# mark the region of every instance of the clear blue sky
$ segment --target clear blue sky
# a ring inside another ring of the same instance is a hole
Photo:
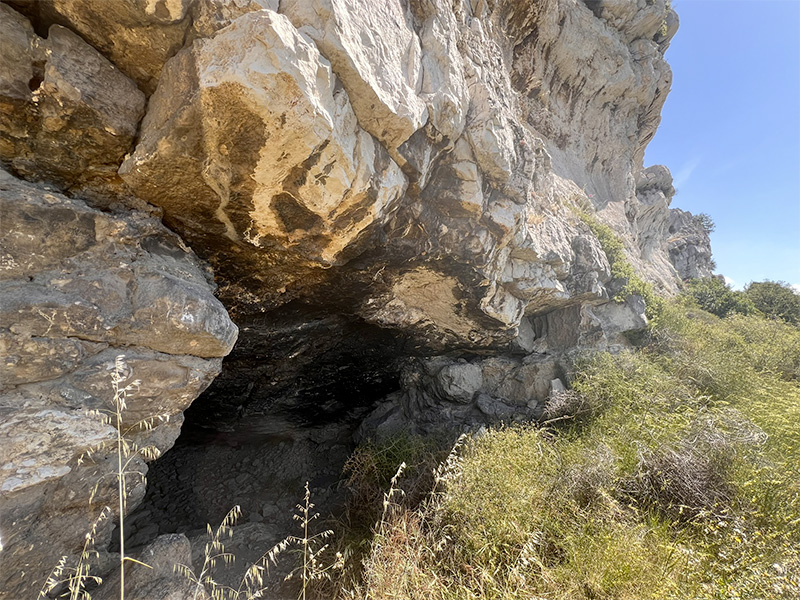
[[[666,164],[672,171],[678,193],[671,206],[710,214],[717,226],[711,237],[717,272],[726,276],[739,288],[752,281],[779,280],[800,286],[800,0],[671,0],[680,18],[680,27],[666,55],[674,74],[673,88],[665,104],[659,129],[647,150],[645,165]]]

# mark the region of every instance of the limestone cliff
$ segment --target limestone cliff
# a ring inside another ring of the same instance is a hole
[[[21,598],[40,582],[57,553],[76,550],[89,519],[86,499],[99,473],[77,467],[77,457],[110,434],[85,414],[109,399],[103,376],[120,352],[143,385],[135,412],[141,419],[165,411],[174,417],[158,439],[164,450],[174,441],[181,413],[220,371],[220,359],[231,351],[239,325],[240,339],[206,398],[216,419],[268,411],[279,422],[308,422],[358,414],[363,435],[384,435],[403,428],[422,432],[537,416],[552,386],[560,387],[575,351],[627,346],[625,333],[646,325],[642,299],[612,300],[626,282],[613,279],[609,260],[585,216],[611,227],[637,272],[664,294],[676,293],[681,278],[711,273],[708,237],[692,218],[668,208],[674,192],[668,168],[643,166],[644,149],[655,133],[672,76],[663,54],[677,28],[677,16],[664,0],[110,0],[10,0],[0,4],[0,159],[10,174],[0,180],[3,209],[0,242],[3,444],[0,597]]]

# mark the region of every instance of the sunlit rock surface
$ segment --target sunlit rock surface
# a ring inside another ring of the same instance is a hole
[[[108,460],[77,466],[80,454],[109,440],[115,431],[87,412],[110,405],[109,377],[116,354],[126,354],[132,378],[141,379],[126,419],[170,414],[146,439],[164,450],[174,443],[186,408],[211,384],[187,412],[201,429],[203,452],[176,454],[161,465],[176,476],[152,486],[151,518],[159,504],[190,514],[205,492],[192,489],[173,501],[169,489],[186,484],[180,471],[197,453],[216,466],[214,445],[238,444],[236,430],[247,425],[248,460],[213,484],[227,502],[241,489],[257,499],[263,476],[288,485],[308,472],[328,491],[354,437],[473,430],[488,424],[538,417],[549,394],[564,388],[574,356],[584,351],[621,349],[647,324],[641,298],[613,299],[626,282],[614,279],[602,245],[582,216],[610,226],[636,272],[664,295],[678,292],[680,280],[712,273],[708,235],[694,216],[669,208],[675,191],[667,167],[643,167],[644,150],[656,130],[673,75],[663,57],[679,21],[665,1],[603,0],[388,0],[377,3],[366,0],[8,0],[0,5],[0,162],[12,174],[0,178],[0,292],[2,487],[0,598],[30,597],[60,554],[77,552],[90,523],[88,496],[99,481],[101,498],[113,499]],[[175,523],[134,525],[134,537],[145,546]],[[249,511],[255,521],[283,511],[277,496]],[[146,493],[140,484],[131,489],[132,506]],[[111,525],[102,528],[98,545],[107,546]],[[178,538],[164,552],[186,552]],[[217,520],[216,505],[202,516]]]
[[[62,555],[77,552],[103,504],[115,505],[116,485],[113,478],[116,430],[96,412],[114,410],[111,376],[117,355],[124,355],[129,376],[122,386],[138,381],[122,416],[122,428],[134,427],[135,442],[167,451],[179,433],[184,411],[221,370],[221,359],[234,345],[238,330],[214,295],[208,272],[181,240],[152,217],[134,213],[113,215],[87,207],[85,203],[19,180],[0,170],[0,351],[0,492],[0,531],[4,547],[0,569],[0,597],[27,598],[32,585],[40,585]],[[129,507],[133,509],[145,493],[142,479],[130,476]],[[109,537],[113,522],[108,519],[98,533],[101,543]],[[137,432],[135,424],[151,419],[151,430]],[[146,472],[147,466],[137,458],[129,468]]]

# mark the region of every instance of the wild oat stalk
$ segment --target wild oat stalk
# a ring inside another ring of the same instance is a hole
[[[213,571],[219,562],[229,565],[235,561],[235,555],[225,550],[224,539],[232,539],[234,526],[241,513],[240,507],[236,506],[227,514],[218,528],[214,531],[209,524],[207,530],[209,540],[205,546],[203,568],[198,576],[188,565],[179,564],[173,569],[194,584],[194,594],[192,600],[197,600],[199,594],[204,590],[210,594],[212,600],[254,600],[262,598],[267,590],[265,583],[270,563],[277,565],[278,556],[292,546],[298,546],[304,561],[299,570],[303,585],[299,597],[305,600],[311,583],[321,579],[330,579],[330,570],[344,567],[341,553],[337,553],[335,562],[327,565],[321,565],[320,556],[328,549],[329,544],[321,542],[330,538],[334,533],[329,530],[314,535],[310,535],[310,525],[320,515],[313,512],[314,504],[310,502],[310,491],[306,482],[304,500],[296,506],[298,513],[292,516],[297,522],[298,520],[304,536],[288,536],[275,545],[255,562],[249,566],[236,589],[218,583],[213,576]],[[290,579],[293,574],[289,574],[285,580]]]
[[[310,502],[310,489],[306,481],[303,503],[296,505],[297,513],[293,515],[294,520],[298,521],[303,533],[303,537],[290,536],[286,538],[285,542],[297,544],[301,551],[303,561],[301,571],[302,585],[299,599],[306,600],[308,590],[312,582],[324,579],[330,579],[330,570],[343,568],[343,558],[340,552],[336,554],[336,560],[324,567],[319,560],[320,556],[329,548],[329,543],[322,543],[333,536],[333,530],[327,530],[317,534],[310,535],[310,524],[319,517],[319,513],[312,513],[315,505]]]
[[[192,600],[197,600],[199,594],[204,590],[210,593],[212,600],[224,600],[231,595],[231,590],[217,582],[213,577],[213,570],[220,561],[227,565],[235,562],[235,556],[225,550],[224,540],[232,538],[234,524],[242,512],[238,504],[229,511],[217,529],[213,530],[211,525],[207,525],[208,541],[205,546],[204,553],[204,562],[200,573],[197,577],[189,566],[181,564],[175,565],[174,570],[188,579],[194,584],[194,592]]]
[[[402,475],[406,467],[406,463],[402,462],[399,466],[395,474],[392,478],[388,492],[384,492],[382,514],[377,529],[377,536],[381,538],[384,536],[384,530],[386,525],[389,521],[392,513],[398,505],[395,500],[395,496],[402,498],[405,494],[403,490],[399,488],[397,484],[399,479]]]
[[[40,591],[38,598],[42,600],[46,600],[48,594],[64,584],[69,592],[69,600],[91,600],[91,595],[85,590],[86,582],[92,582],[98,584],[103,583],[101,578],[90,574],[90,567],[89,560],[98,555],[94,545],[99,525],[110,516],[111,509],[105,506],[93,523],[91,530],[86,534],[83,547],[75,568],[67,566],[68,556],[64,554],[51,572]]]
[[[290,540],[286,538],[274,546],[259,559],[248,568],[240,583],[239,587],[231,594],[232,600],[238,600],[241,598],[245,600],[252,600],[263,598],[266,590],[265,583],[265,578],[268,573],[269,563],[276,565],[278,556],[290,545]]]
[[[150,568],[148,565],[125,555],[125,528],[124,521],[127,510],[127,484],[129,476],[137,476],[142,483],[146,482],[145,474],[141,471],[131,469],[132,464],[138,457],[147,461],[158,459],[160,452],[155,446],[140,447],[131,437],[134,433],[152,430],[156,424],[169,421],[169,415],[158,415],[141,420],[128,427],[123,427],[123,415],[127,408],[128,395],[140,387],[141,381],[137,379],[125,384],[131,378],[131,372],[125,361],[124,355],[118,355],[115,359],[111,380],[113,394],[113,408],[109,410],[94,410],[89,413],[97,417],[104,423],[115,428],[115,439],[92,448],[78,459],[79,464],[113,445],[117,458],[117,468],[113,475],[117,481],[119,521],[120,565],[120,600],[125,600],[125,562],[132,562]],[[89,502],[93,501],[105,476],[102,476],[93,488]]]
[[[285,539],[278,543],[247,569],[236,589],[218,583],[213,576],[213,572],[219,561],[228,566],[235,561],[235,555],[225,550],[224,539],[231,539],[233,535],[233,527],[242,513],[238,505],[230,510],[216,530],[207,525],[208,540],[204,550],[204,564],[198,577],[188,565],[179,564],[174,567],[175,572],[182,575],[194,584],[193,600],[197,600],[198,595],[204,590],[210,594],[212,600],[252,600],[263,598],[266,590],[264,583],[270,562],[277,565],[277,556],[289,546],[290,538]]]

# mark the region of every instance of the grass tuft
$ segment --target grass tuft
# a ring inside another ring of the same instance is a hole
[[[800,598],[800,387],[797,376],[799,330],[755,316],[734,315],[721,320],[680,299],[663,306],[641,350],[617,355],[597,354],[577,362],[570,392],[547,403],[543,424],[502,428],[468,440],[451,460],[451,476],[437,480],[429,498],[415,507],[399,505],[376,527],[362,582],[341,597],[382,598],[594,600],[780,598]]]

